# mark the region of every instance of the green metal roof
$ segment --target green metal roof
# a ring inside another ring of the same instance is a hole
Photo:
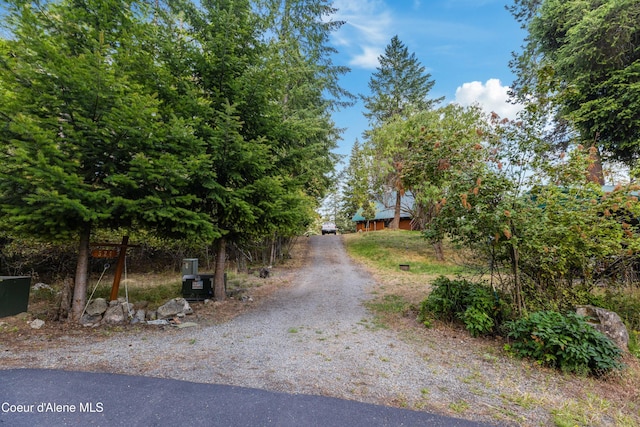
[[[393,205],[387,206],[379,201],[375,201],[375,210],[376,214],[374,218],[369,220],[382,220],[393,219],[395,211],[395,206]],[[406,193],[401,199],[401,218],[406,218],[411,216],[410,212],[413,208],[415,200],[411,193]],[[366,221],[362,214],[363,210],[361,207],[352,218],[352,222],[359,222]],[[395,193],[392,200],[395,201]]]

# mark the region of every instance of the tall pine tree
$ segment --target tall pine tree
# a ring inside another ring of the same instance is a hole
[[[392,120],[407,118],[412,112],[430,110],[444,99],[429,99],[428,95],[435,83],[418,60],[395,35],[385,49],[385,53],[379,57],[380,65],[372,75],[369,82],[370,95],[361,97],[367,110],[364,114],[369,120],[372,129],[366,132],[368,147],[375,161],[375,168],[380,189],[395,192],[394,215],[390,228],[394,229],[399,227],[401,208],[401,198],[406,190],[402,178],[402,170],[408,154],[407,141],[374,138],[374,131]]]
[[[201,102],[190,107],[194,111],[190,116],[199,117],[193,128],[206,150],[206,166],[200,170],[194,184],[201,201],[200,210],[209,214],[217,236],[215,288],[216,299],[224,299],[224,271],[227,245],[263,239],[275,239],[276,235],[298,233],[311,218],[310,206],[314,206],[329,184],[326,175],[334,166],[331,152],[338,135],[328,112],[331,103],[323,97],[329,81],[335,83],[326,73],[337,72],[327,62],[325,44],[329,29],[321,19],[327,9],[322,2],[287,1],[281,8],[265,2],[265,9],[258,7],[262,2],[210,0],[202,3],[201,9],[186,1],[176,12],[184,11],[190,36],[195,42],[187,60],[192,70],[188,75],[191,80],[187,93],[200,94]]]
[[[384,54],[378,58],[380,64],[372,75],[368,84],[371,94],[367,96],[361,95],[364,105],[367,110],[364,114],[369,120],[371,125],[375,127],[384,123],[395,116],[405,116],[412,111],[429,110],[436,106],[444,98],[429,99],[428,94],[436,83],[431,78],[431,74],[427,73],[425,67],[419,62],[414,53],[409,53],[408,48],[399,40],[398,36],[394,36],[386,47]]]

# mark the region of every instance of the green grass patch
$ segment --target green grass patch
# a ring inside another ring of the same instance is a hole
[[[607,400],[596,396],[592,394],[588,394],[586,398],[576,401],[572,400],[565,403],[559,408],[551,410],[554,424],[559,427],[589,426],[600,425],[604,424],[603,420],[609,418],[613,418],[616,426],[630,426],[636,424],[632,422],[627,424],[629,418],[612,413],[611,403]]]
[[[405,300],[402,296],[396,295],[385,295],[381,298],[373,301],[368,301],[366,304],[367,307],[375,312],[387,314],[402,313],[410,307],[410,303]]]
[[[364,260],[374,267],[383,270],[398,271],[401,264],[409,265],[409,270],[405,273],[413,275],[427,274],[432,275],[454,275],[461,274],[467,271],[466,267],[449,262],[440,262],[436,260],[434,251],[431,245],[423,238],[421,233],[416,231],[386,231],[362,233],[350,235],[345,239],[347,250],[352,256]]]
[[[456,413],[461,414],[467,411],[470,407],[468,403],[463,400],[458,400],[458,401],[450,403],[449,408]]]
[[[156,308],[164,304],[171,299],[182,296],[182,284],[181,279],[169,282],[143,286],[128,285],[125,289],[125,284],[121,284],[119,288],[119,296],[124,297],[126,293],[130,302],[137,302],[144,301],[148,302],[150,308]],[[109,299],[111,291],[112,283],[103,283],[98,286],[92,299],[99,298],[104,298]]]

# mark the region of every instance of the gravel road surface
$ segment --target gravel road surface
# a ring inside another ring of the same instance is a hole
[[[309,262],[296,275],[293,285],[279,290],[261,306],[224,324],[180,329],[156,330],[152,333],[116,334],[106,340],[84,343],[71,336],[65,344],[26,353],[17,353],[8,348],[0,352],[0,363],[12,367],[78,370],[167,378],[192,382],[239,386],[295,394],[317,395],[447,413],[479,421],[496,422],[495,415],[503,410],[506,378],[519,378],[519,386],[536,387],[527,382],[539,381],[549,397],[554,398],[554,385],[542,376],[522,375],[512,363],[502,364],[498,357],[487,354],[476,354],[471,359],[459,354],[460,346],[466,346],[468,337],[454,337],[450,340],[410,339],[399,332],[377,328],[372,315],[362,303],[372,296],[373,279],[368,273],[354,264],[345,252],[341,236],[310,236]],[[534,420],[540,415],[533,407],[526,416]]]

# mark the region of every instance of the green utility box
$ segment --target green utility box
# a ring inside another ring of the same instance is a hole
[[[215,297],[214,292],[214,274],[200,274],[198,275],[184,275],[182,283],[182,297],[188,301],[203,301],[206,299],[211,299]],[[226,294],[227,282],[227,274],[224,272],[224,284],[225,292]]]
[[[29,276],[0,276],[0,318],[11,316],[27,311],[31,279]]]

